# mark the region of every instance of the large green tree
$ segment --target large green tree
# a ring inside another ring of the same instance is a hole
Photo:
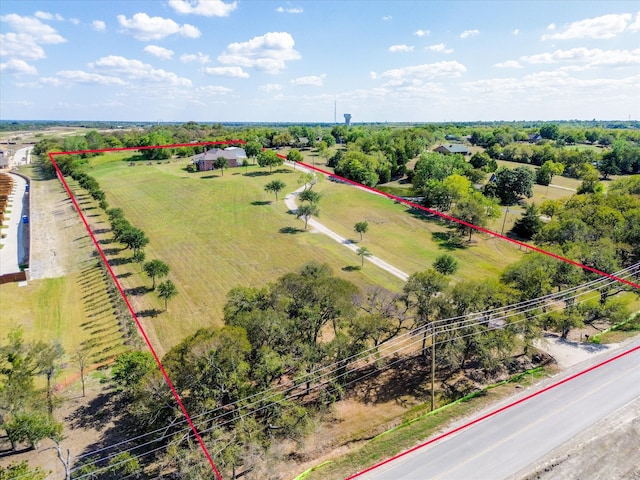
[[[156,279],[164,277],[169,273],[170,269],[168,265],[164,262],[157,259],[144,263],[143,268],[144,272],[152,279],[152,290],[155,290],[156,286]]]
[[[159,298],[163,300],[165,305],[165,311],[168,311],[168,301],[176,296],[178,293],[177,289],[174,283],[170,280],[166,280],[158,285],[158,291],[157,293]]]
[[[272,173],[273,166],[278,166],[283,164],[284,159],[278,156],[276,152],[272,150],[264,150],[257,155],[257,160],[260,167],[269,167],[269,172]]]
[[[283,190],[286,186],[286,185],[283,181],[279,180],[273,180],[265,185],[264,189],[268,192],[273,192],[275,195],[276,201],[278,201],[278,193]]]

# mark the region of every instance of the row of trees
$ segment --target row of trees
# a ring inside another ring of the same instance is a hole
[[[262,456],[272,442],[282,438],[302,438],[327,405],[343,396],[346,386],[358,378],[358,371],[350,372],[352,359],[367,350],[376,363],[375,347],[407,330],[421,327],[422,342],[418,354],[435,363],[439,371],[453,373],[471,366],[479,367],[490,373],[510,366],[513,354],[523,350],[529,355],[534,353],[533,343],[544,329],[556,330],[565,337],[571,329],[588,322],[625,320],[629,313],[624,304],[611,296],[559,307],[559,302],[510,315],[498,329],[487,322],[462,322],[461,316],[548,294],[554,289],[578,284],[590,277],[578,268],[539,254],[528,254],[520,261],[506,269],[500,279],[452,282],[448,276],[434,268],[411,275],[401,293],[395,294],[378,287],[361,291],[350,282],[334,275],[327,265],[312,262],[264,287],[234,287],[228,294],[224,312],[225,328],[204,328],[177,345],[163,358],[163,363],[192,416],[198,418],[198,429],[217,444],[215,463],[233,477],[239,470],[261,472],[253,460]],[[169,425],[176,414],[166,393],[157,389],[161,378],[145,353],[138,361],[122,360],[113,377],[127,397],[136,423],[148,431]],[[438,259],[439,270],[455,269],[455,258]],[[177,469],[184,474],[192,465],[178,462]],[[445,318],[454,319],[434,330],[431,326]],[[327,377],[322,375],[323,368],[335,372]],[[434,350],[433,333],[439,346]],[[378,368],[385,364],[378,359]]]

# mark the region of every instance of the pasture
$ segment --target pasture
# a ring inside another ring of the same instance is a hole
[[[130,260],[131,253],[109,244],[108,235],[99,237],[117,263],[116,272],[146,328],[151,330],[152,342],[161,353],[200,327],[222,325],[222,311],[228,290],[236,286],[262,286],[311,260],[328,263],[336,273],[362,287],[379,285],[394,291],[402,290],[402,281],[366,261],[364,268],[358,268],[361,258],[323,235],[304,230],[304,224],[288,211],[282,200],[285,194],[298,188],[300,172],[289,167],[278,168],[270,176],[267,170],[254,166],[207,172],[189,173],[185,170],[186,160],[157,163],[136,162],[134,167],[121,152],[92,159],[90,171],[106,193],[110,206],[122,208],[128,220],[147,234],[151,242],[145,249],[147,260],[155,258],[165,261],[172,268],[169,275],[180,293],[169,303],[169,312],[162,312],[164,306],[148,288],[151,283]],[[461,269],[453,279],[478,278],[498,275],[503,266],[518,259],[523,252],[513,245],[477,234],[468,248],[453,248],[445,239],[447,227],[438,222],[407,212],[407,207],[357,189],[324,180],[316,187],[323,195],[318,220],[346,238],[357,240],[374,254],[409,274],[429,268],[438,254],[451,253],[459,260]],[[281,179],[287,186],[276,203],[273,194],[264,191],[264,185],[275,179]],[[363,219],[369,222],[369,230],[361,243],[352,226]],[[106,218],[101,214],[93,221],[107,224]]]

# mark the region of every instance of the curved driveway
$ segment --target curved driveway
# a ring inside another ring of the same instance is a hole
[[[356,253],[359,247],[353,242],[339,235],[316,220],[310,217],[308,224],[316,231],[323,233],[342,245]],[[372,255],[372,256],[365,257],[368,261],[385,270],[395,276],[404,281],[408,279],[409,275],[379,258]],[[306,188],[306,185],[287,195],[284,199],[286,205],[288,209],[294,212],[297,210],[296,196]]]

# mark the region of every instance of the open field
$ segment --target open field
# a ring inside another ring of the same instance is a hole
[[[290,215],[282,201],[283,191],[277,204],[273,195],[264,191],[265,184],[277,177],[287,184],[287,191],[296,190],[299,173],[284,167],[269,176],[266,170],[250,167],[247,175],[244,168],[226,170],[224,176],[217,172],[186,173],[183,169],[186,161],[130,167],[126,161],[110,161],[108,156],[94,161],[95,167],[91,172],[100,183],[111,206],[121,207],[132,224],[142,229],[151,240],[145,251],[148,259],[159,258],[171,266],[170,277],[178,287],[179,295],[170,302],[169,311],[151,320],[145,317],[145,322],[153,324],[161,346],[161,352],[202,326],[222,325],[222,309],[228,291],[235,286],[261,286],[311,260],[326,262],[336,272],[360,286],[381,285],[393,290],[401,289],[401,281],[379,269],[373,268],[344,272],[342,268],[358,265],[359,258],[326,237],[303,231],[303,222]],[[127,263],[130,252],[116,252],[109,244],[108,249],[120,257],[116,270],[125,289],[139,289],[152,283],[139,275],[139,267]],[[133,299],[140,311],[161,310],[161,304],[150,292]],[[108,227],[105,216],[91,220],[105,223],[101,227]]]
[[[125,289],[135,294],[131,298],[145,325],[152,327],[161,353],[201,326],[220,325],[227,292],[235,286],[261,286],[313,259],[328,263],[334,271],[362,287],[380,285],[397,292],[403,287],[399,280],[370,264],[359,270],[348,268],[359,265],[360,259],[348,250],[322,235],[303,231],[303,222],[289,214],[282,201],[284,194],[298,188],[299,172],[284,166],[269,176],[268,170],[256,167],[227,169],[222,176],[219,171],[192,173],[185,172],[186,160],[158,163],[136,162],[136,166],[129,166],[126,153],[116,153],[92,159],[91,173],[100,183],[111,206],[122,208],[130,222],[144,231],[152,242],[145,248],[147,259],[158,258],[171,265],[170,277],[178,287],[179,295],[169,303],[169,312],[161,313],[163,306],[153,294],[147,291],[151,281],[142,277],[138,266],[129,262],[130,253],[106,245],[107,251],[118,257],[116,270]],[[316,188],[323,193],[319,220],[342,236],[360,241],[352,227],[357,221],[368,220],[370,229],[361,243],[379,257],[409,274],[429,268],[438,255],[449,253],[458,258],[461,268],[454,280],[497,276],[506,264],[516,261],[524,253],[511,244],[483,235],[475,235],[469,248],[452,248],[446,241],[447,227],[439,222],[409,213],[406,207],[385,198],[324,179]],[[276,203],[273,194],[264,191],[264,185],[275,178],[288,184]],[[108,226],[106,217],[97,210],[88,214],[97,216],[92,220],[100,232]],[[106,233],[99,241],[110,242]]]

